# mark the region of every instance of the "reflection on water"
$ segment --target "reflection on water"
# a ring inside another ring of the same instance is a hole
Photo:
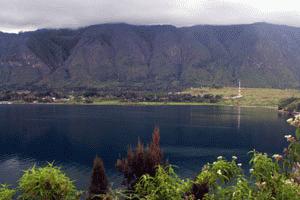
[[[241,115],[241,107],[237,107],[237,129],[239,130],[240,129]]]
[[[69,106],[47,105],[0,105],[0,181],[12,184],[19,178],[23,170],[35,164],[42,165],[47,161],[55,161],[56,164],[61,165],[68,175],[77,180],[77,185],[84,190],[89,180],[93,156],[97,154],[101,156],[105,163],[110,179],[117,183],[121,180],[114,168],[115,161],[121,154],[125,154],[128,144],[135,144],[138,137],[145,142],[150,141],[152,128],[159,124],[161,131],[161,140],[162,147],[170,163],[177,165],[179,173],[184,176],[194,176],[206,162],[210,162],[220,155],[231,157],[234,153],[245,165],[248,161],[247,152],[254,149],[271,153],[280,152],[285,144],[283,135],[293,130],[285,123],[285,119],[278,117],[276,111],[267,109],[255,108],[244,108],[209,106],[155,106],[151,107],[135,106]]]

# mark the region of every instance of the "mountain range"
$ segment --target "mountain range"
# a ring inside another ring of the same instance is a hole
[[[188,27],[177,27],[169,25],[153,25],[142,26],[122,24],[100,24],[77,29],[43,29],[35,31],[15,34],[0,32],[0,89],[31,89],[42,88],[59,89],[114,88],[118,87],[147,89],[165,89],[219,85],[217,86],[232,86],[237,85],[238,80],[242,81],[242,86],[247,87],[300,88],[300,28],[266,23],[259,23],[240,25],[226,25],[222,26],[206,25],[200,25]]]

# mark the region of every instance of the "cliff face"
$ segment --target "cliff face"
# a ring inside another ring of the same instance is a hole
[[[267,24],[262,23],[247,25],[215,26],[198,26],[179,28],[171,26],[138,26],[123,24],[110,24],[96,25],[76,30],[42,30],[17,34],[0,33],[0,88],[31,88],[38,87],[61,88],[94,88],[123,86],[128,87],[137,87],[150,89],[159,88],[165,89],[173,87],[185,87],[207,85],[236,85],[237,80],[241,79],[244,86],[253,87],[272,87],[283,88],[300,86],[300,28]]]

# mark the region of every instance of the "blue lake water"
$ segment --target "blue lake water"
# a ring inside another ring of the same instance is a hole
[[[103,158],[109,179],[117,186],[122,178],[114,167],[116,159],[122,155],[126,155],[126,150],[129,144],[136,144],[138,137],[147,144],[150,140],[152,131],[155,125],[160,126],[161,136],[161,145],[166,157],[170,163],[177,166],[177,172],[184,177],[194,177],[205,163],[214,161],[218,155],[222,155],[229,158],[233,155],[237,156],[246,169],[250,158],[246,153],[253,149],[270,153],[281,153],[286,143],[282,135],[293,132],[293,128],[288,126],[283,117],[278,116],[277,111],[263,108],[246,108],[211,106],[81,106],[58,105],[0,105],[0,182],[15,185],[23,170],[35,165],[44,165],[48,161],[55,161],[56,165],[62,166],[63,170],[76,181],[76,185],[81,189],[87,189],[89,181],[93,158],[97,154]]]

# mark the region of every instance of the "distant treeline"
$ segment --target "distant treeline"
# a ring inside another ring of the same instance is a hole
[[[218,95],[206,94],[194,96],[194,95],[177,92],[157,92],[141,91],[119,90],[101,90],[99,91],[91,90],[75,92],[73,91],[69,92],[55,91],[31,91],[24,90],[20,91],[0,91],[0,101],[20,102],[31,103],[45,103],[66,102],[68,101],[86,103],[92,103],[96,100],[102,99],[103,100],[119,100],[123,102],[189,102],[212,103],[218,103],[222,99],[222,95]]]

